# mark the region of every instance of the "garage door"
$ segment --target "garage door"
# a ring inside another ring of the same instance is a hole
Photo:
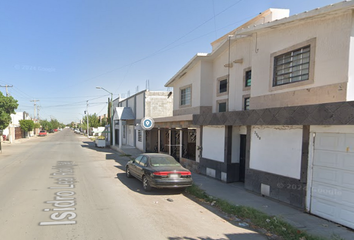
[[[352,228],[354,228],[354,134],[324,133],[316,133],[314,148],[313,171],[313,179],[311,191],[311,212],[314,214]]]

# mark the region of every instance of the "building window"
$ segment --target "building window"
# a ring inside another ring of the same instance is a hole
[[[191,105],[191,85],[180,89],[180,106],[187,106]]]
[[[245,72],[245,85],[243,86],[247,87],[250,87],[251,85],[251,70],[249,70]]]
[[[243,101],[243,110],[249,110],[250,108],[250,96],[244,96]]]
[[[219,103],[219,112],[226,112],[226,102],[222,102],[224,103]]]
[[[217,96],[226,95],[228,94],[228,80],[227,76],[224,76],[217,79]]]
[[[223,79],[225,80],[221,80],[219,83],[219,93],[222,93],[227,92],[227,79]]]
[[[217,102],[217,112],[226,112],[227,110],[227,106],[228,108],[227,104],[227,100],[220,100],[218,101]]]
[[[138,130],[138,142],[142,142],[142,131],[140,130]]]
[[[309,80],[310,60],[310,45],[308,45],[297,49],[280,55],[274,57],[274,69],[273,82],[273,86],[278,86],[302,81]]]

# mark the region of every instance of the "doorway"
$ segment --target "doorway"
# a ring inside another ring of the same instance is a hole
[[[244,182],[245,181],[245,177],[246,157],[246,135],[241,134],[240,137],[240,159],[239,176],[239,180],[240,182]]]

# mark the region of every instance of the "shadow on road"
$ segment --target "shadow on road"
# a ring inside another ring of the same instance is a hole
[[[83,143],[87,145],[80,145],[84,148],[86,148],[99,152],[107,152],[114,153],[114,151],[112,149],[108,148],[102,148],[96,147],[95,143],[90,141],[84,141]]]
[[[85,148],[98,152],[107,153],[106,156],[106,160],[113,160],[117,161],[118,159],[122,158],[126,159],[125,160],[124,166],[126,162],[130,160],[130,158],[129,157],[124,155],[109,148],[102,148],[96,147],[95,143],[94,142],[86,141],[82,143],[86,144],[84,145],[80,145],[84,148]]]
[[[161,196],[168,195],[175,195],[183,193],[184,192],[180,189],[159,189],[153,188],[151,192],[145,192],[142,185],[142,182],[134,177],[128,178],[125,173],[117,173],[117,179],[123,184],[131,190],[138,193],[145,195],[157,195]],[[123,167],[121,167],[115,166],[120,169]]]
[[[106,153],[105,158],[107,160],[113,160],[117,163],[119,163],[114,166],[124,172],[117,173],[116,178],[118,180],[127,187],[131,190],[138,193],[146,195],[168,195],[181,194],[182,190],[180,189],[154,189],[150,192],[145,192],[142,186],[142,182],[137,179],[133,177],[131,178],[127,178],[125,172],[125,167],[126,163],[130,160],[130,157],[115,151],[109,148],[100,148],[96,147],[94,142],[85,141],[83,145],[80,145],[84,148],[99,152]]]

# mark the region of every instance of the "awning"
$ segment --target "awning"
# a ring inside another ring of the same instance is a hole
[[[114,113],[113,121],[114,120],[134,120],[135,118],[135,116],[130,107],[116,107]]]

